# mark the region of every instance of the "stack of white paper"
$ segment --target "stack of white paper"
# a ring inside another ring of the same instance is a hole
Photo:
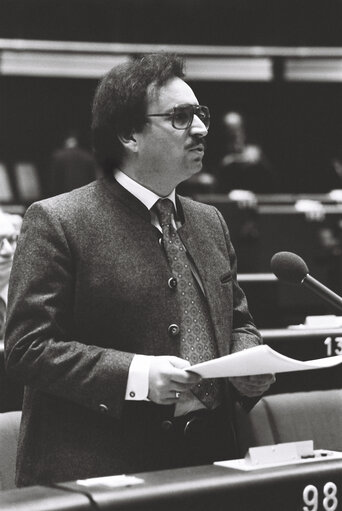
[[[193,366],[186,370],[195,372],[205,378],[243,376],[270,373],[276,373],[317,369],[332,367],[342,363],[342,356],[336,356],[306,361],[299,361],[288,357],[277,352],[267,345],[260,345],[242,351],[205,362]]]

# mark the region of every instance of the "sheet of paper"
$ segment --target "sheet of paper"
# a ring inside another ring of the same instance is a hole
[[[88,487],[99,486],[105,486],[110,488],[131,486],[136,484],[140,484],[144,482],[144,480],[140,478],[133,476],[123,474],[121,475],[108,476],[102,477],[85,479],[81,480],[76,480],[77,484]]]
[[[308,370],[332,367],[342,363],[342,356],[336,356],[306,361],[301,361],[290,358],[277,352],[267,345],[260,345],[239,352],[198,364],[192,366],[188,370],[195,372],[205,378],[240,376],[252,375],[270,373],[276,373],[298,371]]]

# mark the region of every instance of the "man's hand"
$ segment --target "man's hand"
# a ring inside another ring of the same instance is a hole
[[[248,397],[255,397],[260,395],[267,391],[271,385],[275,382],[275,376],[272,374],[262,374],[260,375],[247,376],[239,377],[233,377],[229,378],[231,382],[234,386],[239,392],[239,393]]]
[[[169,405],[174,404],[178,401],[180,393],[188,390],[202,378],[198,375],[184,370],[190,366],[189,362],[174,356],[157,356],[152,358],[149,373],[149,391],[148,398],[152,401],[158,404]]]

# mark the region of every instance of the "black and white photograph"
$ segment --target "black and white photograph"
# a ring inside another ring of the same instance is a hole
[[[0,0],[0,510],[14,511],[342,511],[342,0]]]

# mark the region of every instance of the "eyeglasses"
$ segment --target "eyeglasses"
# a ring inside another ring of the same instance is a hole
[[[18,235],[16,233],[16,235],[0,237],[0,251],[2,251],[3,250],[5,246],[5,242],[7,242],[12,248],[15,247],[16,244],[18,239]]]
[[[170,113],[152,114],[148,114],[147,117],[170,117],[172,125],[175,129],[182,130],[188,129],[192,125],[194,114],[198,117],[208,130],[210,123],[210,114],[208,106],[196,105],[180,105],[173,108],[173,109]]]

